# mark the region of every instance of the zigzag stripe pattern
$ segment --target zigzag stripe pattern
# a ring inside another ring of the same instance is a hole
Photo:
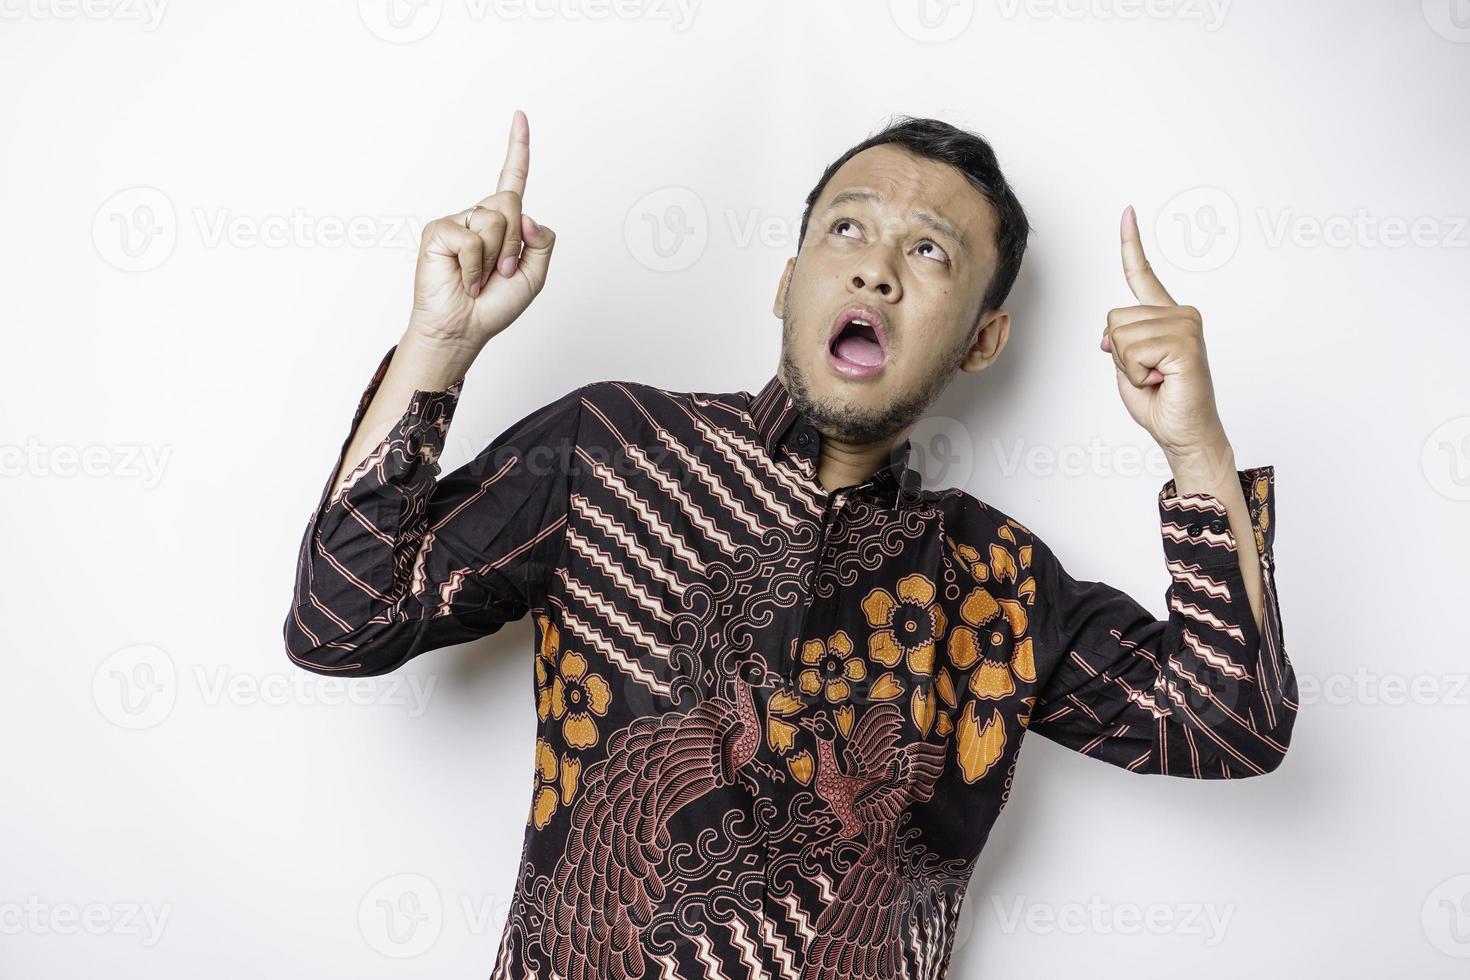
[[[627,381],[589,382],[523,417],[460,469],[438,478],[438,460],[459,390],[415,393],[410,409],[336,493],[327,481],[298,550],[296,592],[283,629],[293,663],[325,675],[382,674],[431,649],[474,640],[524,616],[535,626],[531,668],[537,723],[530,805],[515,891],[491,975],[571,980],[944,980],[971,871],[1011,788],[1022,736],[1031,731],[1124,771],[1227,780],[1271,771],[1288,748],[1297,706],[1296,680],[1284,648],[1275,584],[1273,471],[1240,471],[1252,532],[1237,541],[1221,499],[1162,488],[1157,504],[1169,584],[1166,619],[1106,583],[1073,578],[1031,528],[960,489],[923,490],[902,443],[861,483],[829,488],[818,480],[824,437],[775,376],[757,394],[682,392]],[[357,408],[358,425],[389,362],[385,356]],[[1262,594],[1246,596],[1252,553],[1260,558]]]
[[[596,550],[589,541],[577,532],[567,532],[568,546],[590,564],[619,585],[649,616],[666,625],[672,621],[672,616],[668,608],[654,598],[643,584],[637,581],[620,565],[614,565],[604,552]],[[665,569],[659,568],[660,578],[675,595],[682,594],[684,587]]]
[[[795,953],[790,949],[776,930],[774,923],[767,917],[762,916],[760,923],[761,939],[771,951],[773,961],[777,968],[781,980],[800,980],[800,971]],[[732,931],[737,927],[732,921]],[[739,927],[743,933],[744,929],[743,925]]]
[[[611,519],[605,512],[582,496],[575,494],[571,496],[571,505],[574,511],[589,527],[596,528],[618,545],[635,566],[649,570],[659,582],[675,596],[682,596],[687,587],[686,583],[675,575],[663,562],[655,560],[650,549],[631,534],[625,527]],[[591,542],[576,531],[568,531],[569,540],[578,541],[579,552],[585,555],[597,552]],[[604,556],[595,563],[605,571],[613,568],[612,562]]]
[[[660,680],[635,659],[629,656],[603,634],[572,613],[564,610],[562,616],[565,630],[605,657],[607,661],[655,693],[666,697],[672,692],[667,682]]]
[[[1181,639],[1185,646],[1201,660],[1228,677],[1239,680],[1251,679],[1249,673],[1241,666],[1203,641],[1191,631],[1186,629],[1181,631]]]
[[[1213,599],[1227,599],[1229,594],[1228,586],[1221,581],[1203,573],[1197,564],[1187,564],[1178,560],[1171,560],[1166,563],[1171,576],[1175,582]]]
[[[1245,643],[1243,630],[1239,626],[1228,623],[1213,611],[1171,595],[1170,602],[1171,609],[1201,624],[1212,628],[1227,635],[1241,643]]]
[[[695,507],[689,496],[666,475],[654,472],[641,450],[633,449],[629,454],[649,471],[663,488],[669,500],[678,506],[693,527],[697,528],[723,551],[731,551],[733,544],[731,536],[719,528],[715,518]],[[758,533],[761,525],[745,507],[738,502],[724,484],[712,476],[708,468],[675,441],[661,434],[671,451],[683,461],[688,469],[735,520],[747,530]]]

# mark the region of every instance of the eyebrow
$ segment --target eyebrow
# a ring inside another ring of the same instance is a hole
[[[911,209],[907,214],[924,225],[949,237],[967,254],[969,250],[964,236],[954,225],[942,218],[922,209]],[[863,203],[880,204],[884,198],[872,190],[853,188],[839,192],[822,212],[824,216],[841,205],[851,203]]]

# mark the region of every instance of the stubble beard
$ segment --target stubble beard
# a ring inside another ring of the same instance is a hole
[[[788,303],[783,308],[782,368],[786,387],[796,408],[825,436],[856,446],[891,441],[896,434],[921,418],[955,376],[973,343],[973,336],[964,338],[949,351],[936,369],[919,389],[879,409],[858,409],[831,399],[818,399],[812,393],[810,382],[796,362],[792,350],[792,326]]]

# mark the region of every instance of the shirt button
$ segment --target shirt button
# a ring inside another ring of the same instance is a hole
[[[808,445],[810,440],[809,435],[804,431],[798,433],[797,440],[798,444],[803,447]]]

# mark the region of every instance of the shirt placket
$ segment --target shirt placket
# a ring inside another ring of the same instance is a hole
[[[796,633],[786,645],[786,661],[784,665],[784,678],[794,686],[801,666],[799,651],[801,645],[807,638],[807,627],[813,600],[814,586],[823,569],[832,562],[833,550],[832,538],[843,510],[852,492],[852,488],[846,487],[828,493],[824,505],[817,539],[807,561],[803,564],[801,585],[802,592],[798,615],[795,617]]]

